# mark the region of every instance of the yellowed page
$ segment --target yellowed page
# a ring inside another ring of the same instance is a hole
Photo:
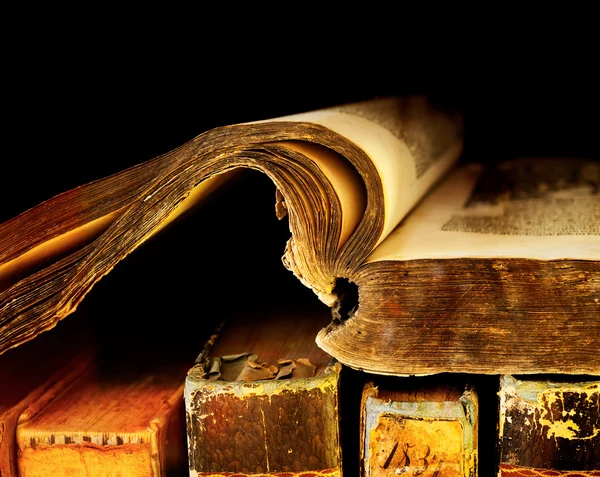
[[[0,265],[0,292],[20,277],[24,276],[46,261],[63,253],[71,252],[91,241],[98,236],[123,214],[125,208],[122,208],[79,227],[68,231],[46,242],[42,243],[16,258]],[[229,174],[219,174],[204,181],[191,191],[187,198],[183,200],[163,224],[152,233],[155,233],[165,227],[193,206],[205,199],[221,184],[229,178]]]
[[[593,192],[593,186],[583,184],[521,200],[503,201],[495,205],[475,203],[465,208],[482,170],[482,166],[473,164],[457,170],[436,189],[370,256],[367,261],[388,260],[404,260],[430,258],[458,258],[463,257],[552,259],[587,259],[596,260],[600,258],[600,195]],[[590,163],[589,167],[600,167],[600,163]]]
[[[305,142],[293,141],[282,141],[280,144],[301,153],[318,165],[335,189],[339,199],[342,211],[340,236],[338,243],[338,248],[347,240],[357,227],[363,215],[366,203],[366,198],[364,194],[364,188],[360,182],[360,179],[350,164],[333,151],[327,148]]]
[[[462,147],[462,137],[449,138],[451,145],[441,154],[428,164],[419,165],[419,146],[428,140],[427,134],[433,132],[420,129],[420,124],[407,127],[408,120],[403,121],[403,98],[384,98],[354,104],[271,119],[258,122],[277,121],[289,121],[310,122],[322,125],[342,135],[360,147],[369,157],[378,171],[382,184],[384,203],[384,227],[377,243],[381,242],[422,197],[452,166],[458,158]],[[318,157],[312,156],[332,183],[337,185],[344,184],[344,176],[337,176],[337,170],[320,163]],[[340,190],[340,197],[352,197],[351,191]],[[434,124],[435,117],[429,123]],[[429,121],[429,116],[423,119]]]
[[[119,216],[122,211],[118,210],[113,212],[67,232],[37,246],[11,261],[0,264],[0,291],[6,288],[8,282],[16,280],[14,277],[24,276],[39,264],[46,261],[60,253],[75,249],[87,243],[97,236],[103,231]]]

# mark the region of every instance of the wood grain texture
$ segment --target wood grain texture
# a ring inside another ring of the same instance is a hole
[[[334,323],[317,335],[317,341],[322,348],[348,366],[375,373],[400,375],[460,372],[485,374],[522,373],[600,374],[600,267],[598,262],[566,260],[552,261],[492,259],[449,259],[445,260],[419,260],[399,262],[377,262],[365,265],[355,279],[359,288],[358,309],[350,318],[338,324]]]
[[[543,470],[562,471],[584,476],[593,475],[591,471],[600,472],[600,382],[597,377],[587,377],[583,380],[560,380],[560,376],[545,377],[525,377],[520,379],[507,375],[502,377],[500,390],[499,441],[501,475],[515,475],[515,467]]]

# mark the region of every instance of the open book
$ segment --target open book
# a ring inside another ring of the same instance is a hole
[[[424,97],[383,98],[279,118],[215,128],[156,158],[56,196],[0,225],[0,353],[31,339],[74,311],[93,285],[136,248],[250,168],[264,172],[276,186],[275,211],[278,218],[288,218],[291,236],[284,250],[283,264],[332,311],[332,322],[315,336],[318,346],[347,366],[375,373],[405,375],[443,372],[512,373],[552,372],[597,374],[600,370],[600,266],[600,164],[592,160],[526,159],[491,165],[460,163],[463,146],[463,121],[459,114],[439,108]]]

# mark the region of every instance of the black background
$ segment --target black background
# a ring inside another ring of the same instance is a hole
[[[28,23],[4,48],[1,96],[2,136],[0,188],[0,222],[53,195],[164,153],[207,129],[224,124],[267,118],[378,96],[417,93],[430,94],[464,111],[467,129],[465,156],[482,162],[520,155],[571,155],[600,157],[597,135],[599,102],[596,37],[586,24],[584,11],[574,20],[565,13],[552,21],[522,22],[519,29],[511,16],[496,27],[481,21],[472,29],[450,23],[444,28],[428,24],[383,20],[381,29],[366,12],[363,20],[369,28],[361,29],[357,23],[317,21],[291,23],[272,21],[221,24],[218,16],[204,19],[194,28],[181,27],[180,35],[167,34],[166,22],[147,25],[142,34],[136,34],[141,23],[114,16],[96,24],[68,21]]]

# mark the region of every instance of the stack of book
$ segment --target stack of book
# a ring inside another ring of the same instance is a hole
[[[464,156],[465,124],[461,115],[421,96],[380,98],[282,117],[220,127],[205,132],[166,154],[52,197],[0,225],[0,462],[2,476],[67,475],[316,475],[376,477],[419,474],[424,477],[549,475],[600,476],[600,160],[553,157],[509,158],[491,163],[468,161]],[[77,321],[89,324],[91,330],[66,333]],[[262,215],[266,201],[275,210]]]

